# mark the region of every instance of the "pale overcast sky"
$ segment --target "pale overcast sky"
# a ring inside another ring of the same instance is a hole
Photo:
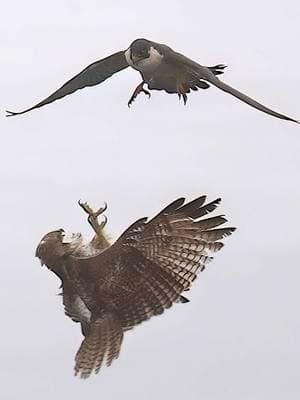
[[[215,88],[190,94],[186,108],[176,96],[153,91],[150,101],[142,94],[129,110],[126,102],[140,80],[139,73],[128,69],[116,75],[102,85],[83,90],[43,108],[16,118],[4,118],[4,109],[20,110],[33,105],[92,62],[127,47],[136,37],[145,37],[168,45],[205,65],[228,64],[222,79],[272,108],[295,118],[300,118],[300,23],[300,4],[298,0],[272,1],[152,1],[148,3],[137,1],[13,1],[1,3],[0,43],[2,56],[1,69],[0,121],[2,141],[0,158],[2,273],[0,297],[3,314],[0,347],[0,396],[3,400],[103,399],[157,400],[162,399],[214,400],[269,399],[300,399],[299,367],[300,357],[299,284],[300,126],[273,118],[255,110]],[[43,234],[56,227],[91,234],[84,215],[77,205],[79,197],[88,200],[95,207],[107,200],[108,231],[114,239],[133,221],[143,216],[151,216],[173,199],[182,196],[191,199],[205,193],[211,200],[219,196],[224,198],[220,210],[238,230],[226,241],[226,245],[195,284],[189,295],[191,303],[179,305],[126,334],[120,357],[113,365],[85,382],[73,377],[74,356],[81,341],[80,327],[64,316],[57,279],[34,258],[35,247]]]

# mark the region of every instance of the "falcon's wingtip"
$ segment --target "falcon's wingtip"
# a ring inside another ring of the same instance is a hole
[[[5,110],[6,114],[5,116],[8,117],[15,116],[19,114],[18,112],[14,112],[7,110]]]
[[[300,121],[298,120],[296,120],[290,117],[284,115],[284,118],[281,119],[285,119],[285,120],[299,124],[300,124]]]

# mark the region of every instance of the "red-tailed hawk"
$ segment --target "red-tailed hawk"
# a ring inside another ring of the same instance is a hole
[[[223,216],[205,217],[219,205],[220,198],[205,204],[206,197],[202,196],[186,204],[184,198],[180,198],[171,203],[150,221],[146,218],[142,218],[133,223],[119,238],[114,244],[110,244],[103,231],[107,218],[100,225],[97,218],[107,207],[102,208],[95,213],[86,203],[79,203],[89,215],[88,219],[96,234],[90,243],[84,244],[81,234],[66,235],[63,229],[47,233],[40,242],[36,250],[36,257],[61,279],[63,303],[66,315],[81,324],[82,332],[85,337],[75,357],[75,374],[83,378],[89,377],[92,372],[98,373],[104,361],[108,367],[119,354],[124,332],[155,315],[161,314],[175,302],[184,302],[189,301],[181,294],[189,289],[199,273],[212,258],[212,254],[220,250],[223,246],[221,239],[231,234],[236,228],[220,227],[227,221]]]

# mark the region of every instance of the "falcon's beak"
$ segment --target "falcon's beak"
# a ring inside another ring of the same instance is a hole
[[[133,63],[135,64],[140,61],[144,59],[145,59],[145,55],[143,54],[133,54],[132,51],[130,56]]]

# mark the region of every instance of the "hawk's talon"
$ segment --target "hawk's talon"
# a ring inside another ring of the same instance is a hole
[[[105,225],[107,224],[107,220],[108,220],[106,216],[107,215],[103,215],[103,220],[100,225],[100,228],[101,230],[104,229]]]
[[[104,206],[99,208],[96,212],[91,208],[87,202],[81,202],[81,200],[79,200],[78,203],[81,208],[90,216],[94,218],[96,218],[101,214],[107,210],[107,204],[108,203],[104,202]]]
[[[93,210],[92,209],[88,204],[87,202],[83,202],[80,200],[79,199],[78,203],[81,208],[89,215],[93,214]]]
[[[107,204],[108,203],[104,202],[104,206],[99,208],[98,211],[94,212],[93,215],[96,218],[101,214],[107,210]]]
[[[104,201],[104,206],[99,208],[96,212],[91,208],[87,202],[82,202],[79,199],[78,203],[81,208],[88,214],[88,221],[91,226],[97,235],[100,236],[102,235],[102,231],[105,226],[107,222],[107,218],[104,214],[103,216],[104,220],[99,224],[98,218],[102,213],[106,211],[107,207],[107,203],[105,202]]]

